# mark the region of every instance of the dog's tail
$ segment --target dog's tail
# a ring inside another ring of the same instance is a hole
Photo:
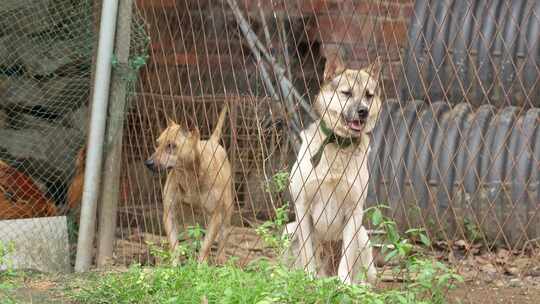
[[[228,105],[226,104],[223,108],[219,116],[218,121],[210,138],[212,140],[219,142],[222,133],[223,127],[225,120],[226,115],[228,110]]]

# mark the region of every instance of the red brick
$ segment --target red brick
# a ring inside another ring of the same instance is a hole
[[[406,44],[407,30],[407,23],[403,21],[375,19],[363,16],[341,16],[337,18],[330,16],[319,16],[318,21],[318,27],[314,27],[310,33],[312,38],[316,38],[323,43],[348,43],[353,44],[357,43],[364,44],[372,42],[395,45],[402,47]]]
[[[266,13],[287,14],[288,17],[293,16],[297,16],[319,14],[323,14],[329,11],[335,11],[339,9],[339,7],[335,1],[321,0],[297,0],[293,1],[283,0],[243,0],[239,2],[239,6],[250,13],[254,13],[259,14],[259,9],[262,9]]]
[[[153,11],[151,12],[156,13],[163,9],[172,10],[176,10],[180,12],[187,10],[191,10],[206,9],[211,6],[215,6],[220,7],[217,1],[212,2],[211,0],[187,0],[189,1],[181,0],[136,0],[136,5],[138,9]]]
[[[379,44],[365,44],[345,45],[342,47],[346,50],[345,53],[352,54],[351,57],[357,60],[374,56],[378,55],[387,60],[394,61],[399,60],[401,49],[395,45],[385,45],[381,43]]]
[[[336,54],[340,54],[347,65],[352,68],[360,68],[364,66],[376,56],[380,56],[383,61],[394,62],[399,62],[401,49],[396,46],[388,46],[373,44],[325,44],[321,49],[321,55],[326,58],[334,57]]]
[[[325,58],[330,58],[339,54],[339,55],[343,56],[342,52],[343,44],[333,44],[330,43],[322,45],[321,50],[321,55]]]
[[[401,17],[405,19],[405,20],[409,20],[413,15],[414,10],[414,6],[410,5],[403,5],[401,9]]]
[[[410,5],[414,4],[415,0],[393,0],[390,2],[396,2],[406,4],[412,4]]]
[[[320,41],[324,43],[355,43],[366,40],[370,36],[374,29],[374,19],[363,16],[327,16],[319,16],[316,24],[319,26],[313,31],[315,31]]]
[[[285,12],[289,15],[308,14],[324,14],[351,15],[361,15],[365,14],[375,16],[383,16],[393,18],[399,17],[402,4],[389,2],[385,2],[373,0],[368,1],[350,0],[297,0],[293,1],[279,0],[243,0],[238,3],[243,10],[258,12],[260,7],[263,11],[281,13]]]
[[[404,21],[383,21],[381,25],[380,31],[376,31],[377,38],[381,39],[380,43],[395,45],[400,47],[404,47],[407,41],[407,23]]]
[[[176,6],[176,0],[137,0],[136,4],[138,8],[172,8]]]
[[[341,15],[362,15],[377,16],[389,18],[398,18],[400,15],[401,5],[396,3],[386,3],[379,1],[337,0],[306,0],[302,1],[298,1],[298,8],[301,12],[306,13]],[[296,5],[292,4],[291,7]]]
[[[309,14],[313,14],[322,13],[327,11],[328,1],[326,0],[298,0],[294,1],[290,1],[286,2],[283,8],[288,14],[294,13]]]
[[[161,65],[177,65],[194,66],[198,64],[204,66],[208,65],[212,66],[216,66],[230,64],[232,59],[234,65],[235,64],[241,65],[243,61],[239,58],[232,58],[227,55],[208,55],[208,56],[201,54],[197,55],[194,53],[182,53],[164,54],[156,53],[152,58],[154,63]]]
[[[275,10],[282,10],[283,8],[283,0],[277,1],[272,1],[250,0],[242,0],[238,2],[238,4],[242,9],[249,11],[258,11],[259,7],[265,11],[270,10],[270,11]]]
[[[355,2],[354,6],[349,8],[352,14],[359,14],[373,16],[388,18],[396,18],[400,17],[401,7],[399,4],[387,4],[376,2],[360,1],[362,2],[356,3]]]

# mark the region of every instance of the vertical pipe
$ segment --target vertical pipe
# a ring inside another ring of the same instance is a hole
[[[82,202],[80,223],[75,266],[75,271],[82,272],[89,269],[92,261],[93,248],[93,244],[95,233],[95,226],[96,206],[98,198],[102,165],[103,142],[105,130],[111,73],[112,54],[113,50],[118,6],[118,0],[108,0],[102,2],[102,7],[96,64],[96,68],[93,93],[86,165]]]
[[[97,262],[97,267],[104,267],[112,258],[116,226],[116,220],[121,174],[122,139],[124,118],[124,113],[127,91],[127,85],[126,81],[122,79],[122,73],[127,71],[129,74],[128,65],[130,46],[132,9],[133,5],[133,0],[120,0],[119,3],[114,51],[119,65],[119,68],[113,70],[110,85],[111,89],[109,108],[109,113],[105,138],[105,146],[101,196],[99,207],[98,243]]]

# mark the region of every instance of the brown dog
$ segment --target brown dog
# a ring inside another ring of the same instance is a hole
[[[223,253],[224,234],[230,224],[233,200],[232,189],[232,175],[231,166],[225,150],[219,143],[226,114],[227,106],[222,111],[211,137],[207,140],[201,140],[198,130],[188,132],[175,122],[169,121],[168,126],[161,134],[157,140],[157,146],[156,150],[149,159],[145,161],[146,166],[152,170],[160,168],[168,170],[168,175],[163,191],[163,201],[164,209],[163,220],[165,229],[171,248],[175,250],[178,240],[178,230],[181,204],[186,204],[203,211],[205,218],[210,218],[204,240],[197,260],[203,261],[208,257],[212,244],[220,234],[218,250],[218,256]]]

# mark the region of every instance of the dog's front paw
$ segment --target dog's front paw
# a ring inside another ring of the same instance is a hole
[[[376,282],[377,278],[377,271],[375,267],[376,266],[371,265],[368,269],[366,276],[367,276],[367,282],[371,283],[372,284]]]
[[[217,255],[215,259],[215,263],[218,265],[226,265],[229,260],[227,256],[223,250],[222,252]]]
[[[351,278],[349,277],[345,277],[347,278],[340,278],[340,279],[342,282],[343,283],[347,285],[353,285],[353,282]]]
[[[369,288],[373,287],[371,283],[366,281],[360,281],[362,282],[358,282],[357,285],[361,287],[368,288]]]

